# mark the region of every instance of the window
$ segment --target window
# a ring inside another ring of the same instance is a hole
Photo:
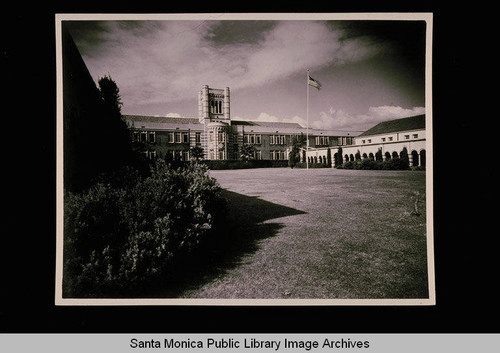
[[[222,114],[222,101],[220,100],[212,100],[210,103],[210,112],[213,114]]]
[[[181,133],[179,132],[175,132],[175,143],[181,143]]]
[[[364,140],[362,140],[362,142],[364,145],[366,141]]]
[[[286,139],[285,135],[270,135],[270,144],[284,144],[286,143]]]
[[[152,131],[148,133],[148,142],[153,143],[155,143],[155,133],[156,132]]]
[[[257,144],[261,144],[261,135],[259,134],[257,135],[255,135],[255,143]]]
[[[389,139],[388,137],[389,141],[393,141],[393,137],[389,137]]]
[[[152,150],[154,151],[147,151],[143,152],[146,158],[150,159],[152,160],[156,158],[156,151]]]
[[[168,143],[174,143],[175,139],[174,141],[174,132],[169,132],[168,135]]]
[[[183,143],[189,143],[189,133],[187,132],[183,132],[182,135],[182,139]]]
[[[276,159],[275,156],[275,151],[270,151],[270,158],[271,160],[275,160]]]
[[[255,144],[255,135],[251,135],[249,136],[250,140],[249,143],[251,144]]]
[[[327,136],[317,136],[315,140],[317,146],[318,145],[328,145],[329,143],[329,137]]]
[[[414,139],[418,138],[418,134],[413,134],[413,138],[416,138]]]
[[[383,138],[381,139],[383,143],[384,142],[386,141],[386,138]]]
[[[201,134],[200,132],[196,132],[195,135],[195,142],[196,144],[200,144],[201,142]]]
[[[371,139],[368,139],[367,142],[370,143],[371,143]]]
[[[147,135],[146,131],[141,131],[141,142],[146,142],[147,140]]]
[[[183,161],[189,161],[189,151],[184,151],[182,152],[183,154]]]
[[[406,140],[410,138],[410,136],[408,135],[404,135],[404,137]]]
[[[259,149],[258,151],[255,151],[254,155],[254,159],[257,160],[261,160],[262,158],[262,153]]]

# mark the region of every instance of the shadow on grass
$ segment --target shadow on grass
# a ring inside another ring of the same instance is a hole
[[[266,221],[283,217],[304,214],[306,213],[296,209],[266,201],[258,198],[224,190],[223,195],[227,201],[228,213],[225,224],[222,225],[216,239],[201,253],[193,259],[178,266],[176,272],[170,276],[168,282],[155,289],[151,289],[141,297],[168,298],[181,297],[187,291],[196,289],[213,280],[224,275],[227,271],[240,265],[243,256],[254,253],[259,249],[259,242],[264,239],[275,236],[282,227],[281,223],[263,223]]]

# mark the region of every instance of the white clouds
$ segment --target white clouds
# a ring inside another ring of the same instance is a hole
[[[328,112],[321,112],[318,120],[311,119],[310,123],[310,127],[315,129],[328,130],[361,131],[365,131],[377,124],[383,121],[398,119],[423,114],[425,114],[425,107],[415,107],[408,109],[397,106],[380,106],[378,107],[370,107],[367,114],[353,115],[343,110],[330,108]],[[249,118],[233,117],[234,120],[247,120],[258,121],[281,122],[288,122],[297,123],[304,127],[307,127],[307,121],[301,117],[297,116],[290,118],[277,117],[266,113],[262,113],[255,119]]]
[[[231,45],[215,46],[206,38],[207,27],[216,22],[178,21],[146,22],[141,27],[137,26],[133,29],[111,22],[108,30],[101,35],[99,50],[92,50],[92,55],[83,57],[94,79],[109,73],[117,83],[124,103],[128,107],[140,104],[165,103],[195,97],[201,85],[206,84],[215,87],[231,87],[232,91],[241,88],[259,86],[290,77],[296,73],[310,69],[318,69],[334,62],[340,63],[361,59],[372,53],[372,49],[360,40],[340,41],[341,32],[327,28],[323,22],[299,21],[281,21],[265,33],[260,41]]]
[[[383,121],[391,120],[423,114],[425,114],[425,107],[415,107],[408,109],[397,106],[380,106],[376,107],[369,107],[367,114],[352,115],[342,110],[338,110],[330,108],[328,112],[320,112],[320,119],[312,123],[312,127],[320,129],[336,129],[343,130],[364,131]]]
[[[294,116],[290,118],[286,118],[274,116],[267,113],[261,112],[257,118],[245,118],[237,116],[236,117],[232,117],[232,120],[246,120],[253,121],[274,122],[280,122],[297,123],[306,128],[307,124],[306,120],[298,116]]]

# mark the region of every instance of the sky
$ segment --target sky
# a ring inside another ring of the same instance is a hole
[[[191,117],[198,116],[198,93],[204,84],[214,88],[231,87],[231,119],[294,122],[313,128],[352,131],[364,131],[382,121],[411,116],[425,113],[425,22],[420,20],[405,21],[399,20],[305,20],[299,19],[231,20],[207,14],[207,18],[154,20],[82,20],[65,22],[94,80],[109,74],[118,85],[123,105],[122,114]],[[307,85],[307,71],[322,86],[320,90]],[[309,89],[309,106],[306,98]]]

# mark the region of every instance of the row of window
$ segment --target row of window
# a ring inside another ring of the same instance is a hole
[[[315,142],[316,146],[324,145],[328,146],[329,144],[329,137],[327,136],[316,136],[315,138]]]
[[[156,143],[156,135],[155,131],[133,131],[133,141],[137,142],[150,143]],[[172,132],[167,132],[167,143],[189,143],[189,132]],[[195,143],[201,143],[201,132],[195,132]]]
[[[217,142],[225,142],[226,140],[226,133],[224,132],[216,132],[217,136]],[[214,134],[216,134],[212,131],[209,131],[209,141],[212,142],[214,141]]]
[[[156,143],[156,135],[155,131],[133,131],[133,142]],[[167,133],[167,143],[189,143],[189,132],[172,131]],[[244,144],[262,144],[262,134],[244,134],[243,138]],[[270,145],[286,145],[286,135],[269,135],[269,141]],[[315,136],[315,142],[316,146],[327,146],[330,144],[330,140],[329,136]],[[352,137],[338,137],[338,145],[347,145],[352,144]],[[226,133],[222,132],[217,132],[217,141],[221,142],[226,141]],[[201,143],[201,132],[195,132],[195,143],[197,144]],[[213,142],[215,137],[211,130],[209,136],[209,141]],[[419,137],[415,133],[414,138]],[[392,141],[392,137],[389,137],[389,141]],[[371,143],[371,139],[368,139],[368,143]],[[366,143],[366,140],[362,140],[362,143]],[[382,141],[386,141],[384,137]],[[404,136],[408,136],[409,140],[409,134]]]
[[[259,134],[245,134],[243,138],[245,144],[261,144],[261,135]]]
[[[381,140],[383,142],[390,142],[394,140],[392,135],[388,137],[382,137]],[[368,143],[372,143],[372,139],[363,139],[361,140],[362,144]],[[410,134],[406,134],[405,136],[404,134],[404,140],[409,140],[410,138]],[[415,139],[416,139],[420,136],[417,134],[412,134],[412,138]]]
[[[210,113],[215,114],[222,114],[223,112],[223,102],[220,100],[214,100],[210,101]]]
[[[285,151],[277,151],[271,150],[270,153],[270,160],[285,160],[286,158]]]
[[[189,161],[190,157],[190,155],[189,151],[180,151],[168,150],[165,157],[175,160]],[[146,151],[142,152],[146,158],[151,159],[155,159],[157,156],[157,152],[154,150],[149,150],[151,151]]]

